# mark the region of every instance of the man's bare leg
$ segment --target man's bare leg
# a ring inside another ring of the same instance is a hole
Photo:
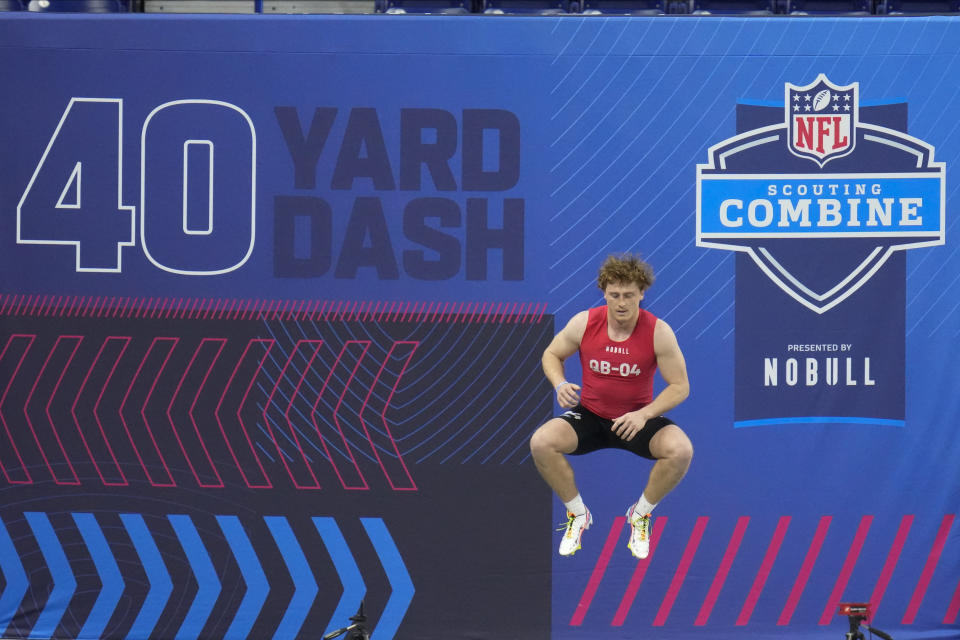
[[[650,447],[651,454],[657,459],[650,473],[647,485],[637,503],[629,508],[627,515],[631,525],[631,534],[628,547],[636,558],[644,559],[649,556],[650,534],[650,514],[655,506],[671,491],[676,487],[686,474],[692,460],[693,448],[688,438],[680,428],[675,425],[668,425],[656,433],[651,440]]]
[[[693,448],[689,439],[683,431],[675,425],[668,425],[654,435],[650,444],[651,453],[657,460],[650,473],[648,481],[642,496],[652,505],[656,505],[671,491],[676,487],[686,474],[691,462],[693,454]]]
[[[565,420],[554,418],[542,425],[533,435],[530,442],[532,457],[541,476],[564,503],[568,502],[576,497],[578,493],[575,482],[573,470],[564,455],[573,452],[577,445],[577,437],[572,427]]]
[[[542,477],[564,503],[567,509],[568,518],[563,539],[560,544],[559,553],[565,556],[573,555],[580,547],[580,540],[583,532],[590,527],[592,516],[584,504],[576,487],[573,470],[564,455],[576,450],[578,440],[573,428],[564,420],[555,418],[542,425],[531,438],[531,452],[538,470]]]

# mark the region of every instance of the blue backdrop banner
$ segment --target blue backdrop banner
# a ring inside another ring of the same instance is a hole
[[[870,623],[899,639],[960,637],[960,446],[954,432],[960,409],[954,353],[960,336],[960,248],[954,237],[958,192],[949,177],[960,156],[956,82],[944,80],[960,63],[960,21],[949,17],[829,18],[611,17],[0,15],[0,243],[0,627],[5,638],[313,638],[346,625],[362,605],[375,639],[840,638],[848,628],[840,603],[870,603]],[[579,487],[596,520],[575,557],[560,558],[554,526],[565,515],[529,459],[529,435],[558,410],[539,366],[542,349],[574,313],[602,302],[595,272],[608,253],[640,251],[658,273],[643,306],[673,326],[687,361],[693,393],[671,416],[691,436],[696,452],[690,473],[654,512],[650,558],[638,562],[626,548],[625,511],[645,485],[650,463],[618,451],[573,459]]]

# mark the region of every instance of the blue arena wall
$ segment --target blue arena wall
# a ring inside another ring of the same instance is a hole
[[[6,638],[308,638],[346,625],[362,602],[376,640],[446,638],[838,638],[848,626],[835,612],[839,602],[871,602],[873,625],[900,639],[960,637],[960,445],[960,377],[954,364],[960,326],[960,249],[953,236],[958,195],[949,175],[960,154],[956,109],[960,22],[948,17],[858,18],[263,16],[41,16],[0,14],[0,131],[0,329],[0,617]],[[690,474],[655,512],[652,558],[638,563],[626,550],[625,510],[643,488],[649,466],[615,451],[573,460],[582,494],[597,520],[573,559],[556,556],[561,508],[534,470],[526,440],[557,408],[538,361],[551,336],[578,310],[601,303],[595,271],[607,253],[641,251],[658,273],[643,305],[673,326],[687,359],[693,394],[670,415],[689,433],[697,450]]]

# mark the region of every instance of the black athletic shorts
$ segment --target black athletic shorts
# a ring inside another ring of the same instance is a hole
[[[610,429],[614,421],[598,416],[579,404],[572,409],[559,416],[572,426],[578,438],[578,445],[571,455],[581,455],[601,449],[614,448],[625,450],[648,459],[655,459],[650,450],[650,441],[657,432],[666,426],[675,423],[666,416],[660,416],[648,420],[642,429],[629,441],[622,439]]]

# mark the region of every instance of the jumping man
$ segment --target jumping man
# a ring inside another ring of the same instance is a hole
[[[636,255],[609,256],[599,271],[598,283],[607,304],[577,313],[549,344],[542,357],[543,371],[555,390],[559,406],[569,410],[539,427],[531,437],[531,450],[538,471],[567,507],[567,523],[558,553],[567,557],[581,548],[580,539],[593,520],[579,493],[572,468],[564,455],[580,455],[606,448],[620,448],[655,462],[639,500],[626,511],[632,529],[628,547],[638,559],[649,555],[650,515],[653,509],[685,476],[694,452],[687,435],[664,414],[681,403],[690,393],[684,358],[670,325],[639,307],[645,292],[653,282],[653,269]],[[564,361],[578,351],[582,367],[582,388],[565,380]],[[653,375],[658,366],[666,387],[653,398]]]

